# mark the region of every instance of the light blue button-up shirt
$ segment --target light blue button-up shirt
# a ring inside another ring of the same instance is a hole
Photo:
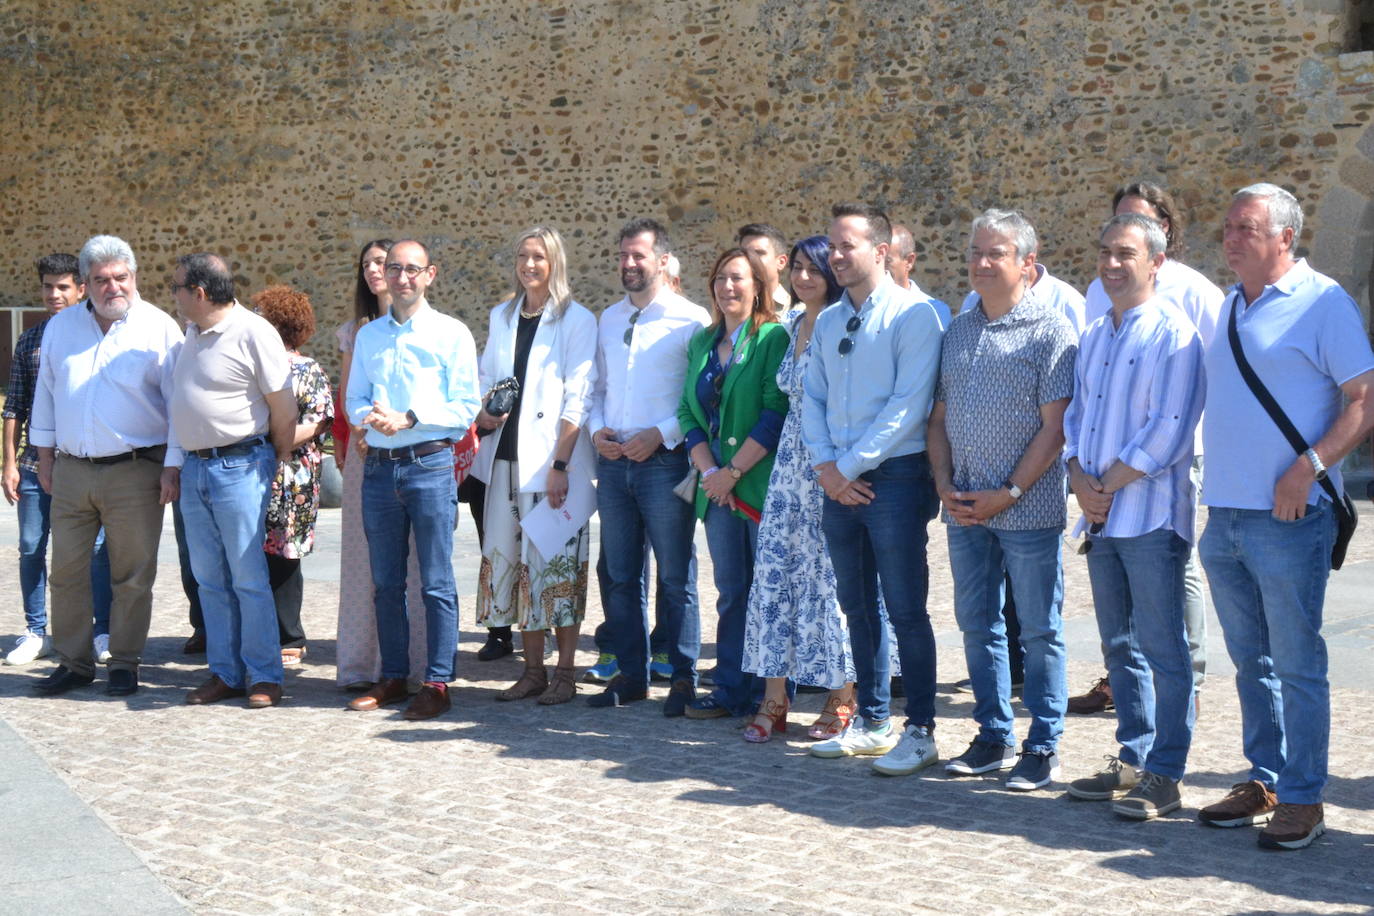
[[[1165,299],[1157,296],[1125,312],[1118,328],[1111,312],[1092,323],[1081,338],[1075,373],[1074,397],[1064,417],[1065,462],[1076,457],[1086,473],[1100,478],[1118,459],[1144,474],[1115,493],[1101,536],[1136,537],[1166,527],[1190,543],[1194,540],[1195,495],[1191,479],[1194,431],[1201,415],[1206,388],[1203,372],[1203,345],[1190,319]],[[1086,520],[1080,519],[1075,535],[1087,528]]]
[[[815,466],[832,460],[847,479],[856,479],[888,459],[926,450],[926,431],[939,364],[942,329],[934,307],[927,300],[917,300],[885,275],[857,312],[847,290],[838,302],[825,309],[817,319],[811,343],[812,357],[805,378],[802,416],[803,438]],[[862,321],[853,335],[846,332],[846,324],[856,313]],[[854,347],[845,355],[840,355],[839,344],[850,336]]]
[[[358,426],[371,410],[374,402],[393,410],[415,412],[418,423],[389,437],[369,428],[365,438],[370,447],[401,448],[427,441],[446,438],[457,440],[465,434],[481,406],[476,348],[472,334],[462,322],[433,310],[423,299],[415,313],[403,324],[388,314],[370,322],[357,331],[345,403],[350,423]]]
[[[1374,358],[1357,304],[1335,281],[1313,270],[1303,259],[1247,306],[1239,283],[1230,289],[1221,311],[1216,333],[1205,355],[1207,386],[1204,428],[1206,462],[1202,501],[1209,506],[1242,509],[1273,509],[1273,486],[1298,456],[1240,375],[1228,338],[1228,321],[1232,309],[1239,309],[1237,331],[1250,365],[1309,445],[1316,443],[1331,427],[1342,409],[1343,397],[1339,386],[1374,368]],[[1308,499],[1309,505],[1327,497],[1320,484],[1314,481]],[[1338,492],[1342,487],[1339,468],[1331,467],[1329,473]]]

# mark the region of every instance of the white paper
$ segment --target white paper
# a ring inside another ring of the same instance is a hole
[[[592,482],[576,475],[569,475],[569,493],[562,507],[554,510],[546,498],[521,520],[521,527],[530,544],[545,560],[558,554],[565,546],[590,519],[596,507],[596,489]]]

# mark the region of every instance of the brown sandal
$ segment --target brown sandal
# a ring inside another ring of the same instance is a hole
[[[541,663],[538,667],[526,667],[521,676],[514,685],[496,694],[496,699],[503,701],[513,701],[543,694],[549,685],[546,669]]]
[[[555,705],[569,702],[575,695],[577,691],[575,680],[575,667],[555,667],[553,676],[546,691],[539,698],[537,702],[542,705]]]

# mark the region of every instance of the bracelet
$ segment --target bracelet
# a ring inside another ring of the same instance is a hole
[[[1315,450],[1315,448],[1308,448],[1304,454],[1313,467],[1315,480],[1320,481],[1326,478],[1328,470]]]
[[[701,472],[701,477],[704,479],[719,471],[721,469],[717,466],[713,466],[713,467]]]

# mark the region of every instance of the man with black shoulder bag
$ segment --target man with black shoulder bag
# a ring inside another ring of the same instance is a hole
[[[1304,217],[1295,197],[1267,182],[1238,190],[1225,217],[1223,240],[1225,259],[1240,281],[1229,291],[1220,316],[1222,324],[1208,349],[1204,439],[1207,460],[1202,498],[1210,513],[1199,549],[1231,659],[1236,667],[1248,776],[1222,800],[1199,811],[1201,821],[1216,828],[1266,824],[1257,841],[1265,849],[1300,849],[1324,833],[1322,794],[1327,778],[1330,711],[1326,646],[1320,630],[1328,571],[1341,565],[1354,524],[1354,510],[1342,487],[1338,463],[1374,426],[1374,358],[1357,304],[1336,283],[1293,254]]]

